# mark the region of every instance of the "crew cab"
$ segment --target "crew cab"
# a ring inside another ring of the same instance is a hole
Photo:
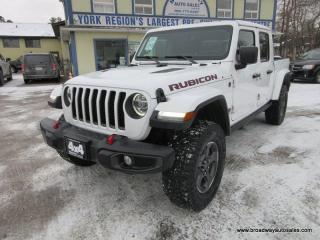
[[[98,163],[105,167],[131,174],[153,173],[162,172],[163,190],[172,202],[184,208],[200,211],[210,203],[216,193],[222,178],[226,154],[225,137],[248,122],[259,113],[265,112],[266,122],[275,125],[280,125],[285,117],[291,78],[288,59],[274,61],[272,33],[270,29],[260,25],[243,21],[216,21],[216,22],[155,29],[149,31],[144,38],[130,66],[125,68],[105,70],[75,77],[53,91],[48,102],[50,106],[63,109],[63,114],[59,120],[43,119],[40,124],[43,137],[47,144],[57,150],[64,159],[76,165],[89,166]]]
[[[12,74],[10,65],[9,61],[11,60],[7,59],[5,59],[0,53],[0,86],[3,86],[5,78],[7,78],[7,82],[8,81],[12,80]]]
[[[292,80],[297,80],[307,82],[320,83],[320,49],[314,49],[305,53],[297,60],[290,65],[290,70],[291,70],[293,74],[292,78],[294,79]]]

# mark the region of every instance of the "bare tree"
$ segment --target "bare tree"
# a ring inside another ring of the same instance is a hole
[[[55,23],[60,22],[63,20],[59,17],[51,17],[49,20],[50,23]]]
[[[0,23],[13,23],[13,21],[8,19],[7,21],[3,16],[0,16]]]
[[[282,33],[280,40],[280,55],[291,57],[295,60],[296,56],[309,49],[313,48],[320,47],[320,43],[319,39],[320,35],[320,0],[281,0],[278,7],[279,11],[278,15],[277,30]]]

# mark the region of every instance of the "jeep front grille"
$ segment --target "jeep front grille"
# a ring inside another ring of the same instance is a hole
[[[73,119],[94,126],[106,128],[116,130],[125,130],[125,118],[124,107],[126,96],[126,92],[117,91],[113,90],[103,90],[94,88],[78,87],[72,87],[72,105],[71,107]]]

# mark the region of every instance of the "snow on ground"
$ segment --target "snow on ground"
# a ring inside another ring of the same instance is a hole
[[[39,129],[39,121],[46,116],[58,116],[60,111],[49,109],[46,102],[50,92],[56,85],[49,82],[34,83],[28,86],[24,85],[20,75],[15,75],[15,79],[0,89],[0,179],[0,239],[135,239],[139,240],[174,239],[178,240],[189,239],[291,239],[313,240],[318,238],[320,230],[320,104],[320,85],[308,84],[292,84],[287,117],[283,125],[278,127],[266,125],[263,114],[227,139],[227,155],[225,171],[220,189],[210,206],[199,214],[180,209],[170,203],[161,188],[161,175],[127,175],[102,168],[97,165],[90,168],[75,167],[61,160],[57,153],[44,144]],[[311,228],[313,233],[237,233],[237,228]]]

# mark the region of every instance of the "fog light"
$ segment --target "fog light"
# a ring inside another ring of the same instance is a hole
[[[126,165],[131,166],[133,162],[132,158],[128,156],[124,156],[124,161]]]

